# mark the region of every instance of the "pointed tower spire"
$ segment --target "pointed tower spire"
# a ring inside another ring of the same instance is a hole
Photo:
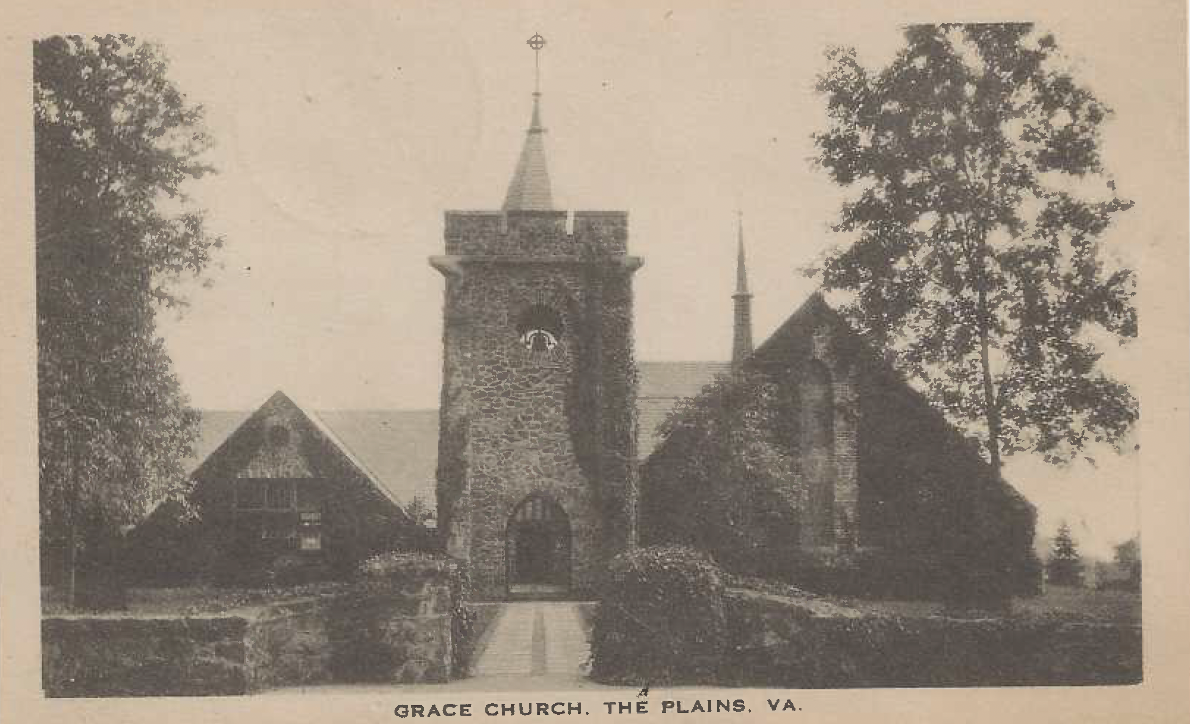
[[[734,317],[732,363],[733,369],[737,369],[753,352],[751,317],[751,294],[748,287],[742,224],[742,211],[738,211],[738,249],[735,292],[732,296],[734,305]]]
[[[513,177],[509,185],[503,207],[504,211],[541,211],[552,210],[552,195],[544,147],[544,128],[541,124],[540,113],[540,76],[539,53],[547,42],[538,33],[527,42],[535,52],[536,73],[531,121]]]

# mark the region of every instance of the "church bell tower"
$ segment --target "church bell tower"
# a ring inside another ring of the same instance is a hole
[[[476,598],[493,600],[515,595],[552,595],[590,588],[608,558],[636,542],[636,367],[633,358],[632,277],[643,261],[627,253],[627,211],[566,211],[553,208],[538,81],[534,92],[530,124],[501,210],[445,212],[445,253],[429,261],[445,277],[443,381],[441,395],[437,497],[440,529],[447,553],[467,563]],[[528,42],[538,56],[546,41],[536,34]]]

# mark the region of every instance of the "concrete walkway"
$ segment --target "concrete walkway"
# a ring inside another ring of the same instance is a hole
[[[485,691],[489,692],[582,690],[608,688],[587,679],[589,646],[588,634],[579,609],[584,604],[564,601],[520,601],[501,604],[502,610],[480,640],[482,649],[469,677],[442,684],[422,684],[398,685],[402,696],[407,698],[418,693],[437,694],[449,691]],[[392,695],[395,684],[321,684],[306,686],[277,688],[262,693],[269,694],[296,694],[323,693]]]
[[[552,601],[507,603],[486,637],[487,643],[474,667],[474,678],[479,679],[494,677],[562,677],[578,679],[586,676],[589,645],[577,604],[572,602]]]

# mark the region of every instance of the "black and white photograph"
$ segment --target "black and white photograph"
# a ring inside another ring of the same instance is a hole
[[[5,294],[5,519],[5,555],[0,651],[8,705],[110,721],[203,712],[221,720],[253,707],[290,706],[276,721],[700,714],[706,719],[880,718],[862,698],[904,692],[885,720],[934,720],[904,703],[915,696],[984,703],[945,720],[1117,720],[1177,721],[1184,714],[1185,628],[1155,633],[1186,612],[1187,168],[1185,5],[1160,0],[1135,6],[912,5],[379,3],[116,8],[62,24],[28,4],[4,39],[17,79],[4,117],[19,120],[4,202],[25,218],[5,241],[13,282]]]

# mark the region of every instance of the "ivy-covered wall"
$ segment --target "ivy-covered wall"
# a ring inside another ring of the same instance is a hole
[[[570,585],[575,588],[590,588],[605,557],[626,545],[631,534],[635,429],[635,371],[632,356],[631,277],[640,260],[626,256],[627,218],[625,212],[574,212],[573,230],[567,231],[567,212],[447,212],[445,225],[446,255],[430,259],[446,278],[444,318],[444,365],[438,474],[439,525],[449,554],[468,562],[477,598],[503,598],[507,592],[507,523],[519,504],[533,493],[560,504],[570,525]],[[553,319],[550,346],[528,347],[522,333],[528,318]]]
[[[733,384],[757,386],[759,377],[780,390],[769,413],[754,415],[792,463],[786,483],[771,486],[776,497],[793,506],[795,521],[781,521],[797,550],[764,544],[740,558],[753,561],[752,572],[830,589],[863,592],[865,571],[896,570],[898,581],[873,581],[873,595],[969,595],[974,598],[1036,591],[1038,570],[1032,548],[1035,515],[1032,506],[1008,484],[998,480],[972,443],[902,379],[816,294],[758,349]],[[651,532],[653,542],[688,541],[680,511],[691,510],[704,491],[692,487],[686,461],[699,457],[691,445],[707,446],[705,441],[685,434],[671,434],[644,464],[646,499],[653,502],[643,517],[657,527]],[[778,535],[740,537],[749,540],[780,540]]]

